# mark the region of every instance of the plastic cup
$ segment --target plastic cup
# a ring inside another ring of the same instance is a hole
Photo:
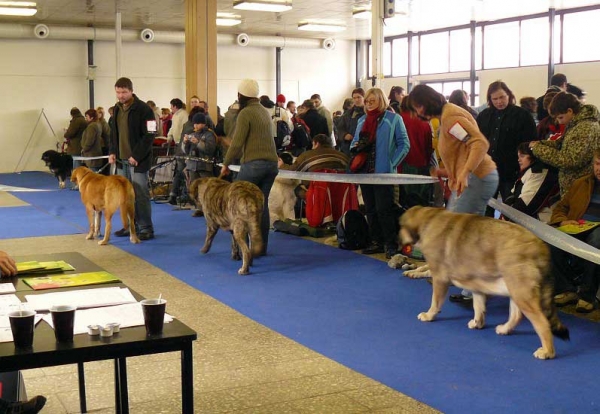
[[[141,301],[143,312],[146,329],[148,335],[157,335],[162,333],[163,329],[165,310],[167,301],[164,299],[160,299],[146,299]]]
[[[16,348],[27,348],[31,347],[33,343],[35,311],[29,310],[21,310],[10,312],[8,315],[9,319],[14,342]]]
[[[54,327],[55,337],[58,342],[73,342],[74,327],[74,323],[76,307],[69,305],[60,305],[58,306],[53,306],[50,310]]]

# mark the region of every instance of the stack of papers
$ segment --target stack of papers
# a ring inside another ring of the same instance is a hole
[[[107,288],[103,288],[80,290],[33,295],[26,295],[25,298],[29,307],[37,311],[47,311],[54,305],[64,305],[66,304],[75,306],[79,309],[118,305],[137,302],[128,288],[112,287]]]
[[[49,276],[37,277],[23,278],[23,282],[25,283],[35,290],[40,290],[57,288],[81,286],[107,283],[120,282],[118,278],[111,274],[105,271],[99,271],[95,272],[91,272],[72,274],[65,274]]]
[[[44,262],[32,261],[28,261],[26,262],[20,262],[16,263],[18,274],[45,273],[52,273],[66,271],[71,271],[76,269],[69,264],[64,261],[48,261]]]

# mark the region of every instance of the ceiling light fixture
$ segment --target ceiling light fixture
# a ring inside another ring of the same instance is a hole
[[[234,0],[233,5],[234,9],[255,11],[276,12],[283,12],[288,11],[292,9],[292,0]]]
[[[329,23],[305,22],[298,23],[298,30],[310,31],[323,32],[340,32],[346,30],[346,26],[338,24]]]
[[[37,13],[36,2],[7,1],[0,1],[0,15],[19,16],[32,16]]]
[[[232,14],[230,13],[217,13],[216,24],[218,26],[234,26],[242,23],[241,16]]]
[[[353,18],[360,19],[367,19],[371,18],[371,11],[372,10],[363,8],[361,9],[357,9],[353,10],[352,15]]]

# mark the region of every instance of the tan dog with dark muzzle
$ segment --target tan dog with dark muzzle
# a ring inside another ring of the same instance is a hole
[[[112,218],[119,207],[124,228],[130,228],[130,242],[135,244],[140,242],[137,236],[134,223],[135,209],[135,196],[133,186],[126,178],[116,175],[106,176],[95,173],[86,167],[78,167],[71,173],[71,181],[78,186],[82,201],[85,207],[89,222],[89,232],[86,239],[93,239],[99,236],[101,219],[104,211],[105,221],[104,239],[97,243],[102,246],[108,244],[112,227]]]
[[[433,288],[432,302],[429,310],[418,315],[420,321],[432,321],[440,311],[450,284],[473,291],[474,318],[467,324],[470,329],[481,329],[485,326],[486,295],[510,296],[510,319],[505,323],[496,327],[496,334],[506,335],[512,332],[524,315],[530,320],[543,346],[534,352],[534,358],[549,359],[556,357],[552,334],[564,339],[569,339],[569,330],[559,321],[553,299],[553,288],[549,273],[549,249],[541,240],[525,228],[513,223],[471,214],[461,214],[430,207],[413,207],[402,215],[400,233],[403,245],[417,244],[425,257],[431,273]]]
[[[204,214],[207,226],[206,239],[200,253],[208,253],[211,247],[214,238],[219,228],[232,232],[232,259],[240,260],[240,249],[243,262],[242,267],[238,270],[238,274],[243,275],[248,274],[253,258],[261,254],[263,247],[263,243],[260,228],[261,218],[264,205],[264,197],[260,189],[254,184],[244,181],[238,181],[231,183],[218,178],[211,177],[196,179],[191,183],[189,193],[198,207]],[[250,239],[250,248],[246,241],[248,235]]]

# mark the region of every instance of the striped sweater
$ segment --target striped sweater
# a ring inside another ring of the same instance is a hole
[[[233,161],[241,158],[241,164],[256,160],[278,161],[275,144],[272,134],[272,119],[266,108],[265,108],[256,100],[251,100],[244,109],[239,112],[231,145],[227,152],[223,165],[229,166]]]

